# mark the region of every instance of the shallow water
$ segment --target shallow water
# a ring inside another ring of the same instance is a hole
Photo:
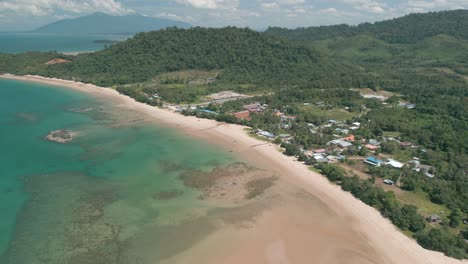
[[[96,43],[95,40],[114,40],[119,41],[127,39],[130,36],[119,36],[107,35],[101,36],[59,35],[36,34],[18,33],[0,33],[0,53],[17,53],[31,51],[46,51],[69,52],[96,51],[104,49],[106,45],[109,46],[109,44],[101,43]]]
[[[66,89],[10,80],[0,80],[0,211],[0,263],[145,263],[169,257],[185,249],[211,232],[215,227],[210,219],[217,206],[199,199],[200,193],[184,186],[178,175],[194,170],[208,171],[217,166],[223,166],[235,162],[235,158],[216,147],[185,137],[174,130],[145,122],[144,117],[129,111],[115,108],[109,103]],[[69,129],[78,135],[66,145],[44,140],[50,130]],[[168,197],[163,196],[168,193],[175,194]]]

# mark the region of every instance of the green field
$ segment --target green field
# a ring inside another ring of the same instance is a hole
[[[306,112],[308,112],[320,117],[326,117],[327,119],[331,119],[339,121],[344,121],[352,118],[359,115],[359,113],[352,113],[347,111],[343,109],[337,109],[325,110],[313,105],[310,105],[306,106],[302,105],[301,104],[300,109]]]

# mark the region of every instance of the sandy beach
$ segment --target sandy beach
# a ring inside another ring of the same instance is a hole
[[[417,263],[468,263],[447,257],[440,253],[424,249],[413,240],[402,233],[387,219],[383,218],[378,211],[360,201],[327,180],[324,176],[312,171],[305,165],[280,153],[275,145],[250,137],[246,132],[246,127],[193,117],[184,116],[169,110],[156,108],[135,101],[131,98],[120,94],[114,90],[76,82],[37,76],[25,76],[1,75],[2,78],[33,82],[69,88],[112,101],[117,105],[144,114],[153,122],[175,128],[187,135],[220,146],[236,155],[242,160],[259,168],[275,172],[280,178],[270,194],[274,202],[277,193],[282,198],[271,205],[247,227],[241,228],[226,227],[219,230],[189,250],[169,259],[164,263]]]

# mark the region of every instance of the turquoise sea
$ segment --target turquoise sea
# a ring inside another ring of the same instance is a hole
[[[95,43],[95,40],[110,40],[121,41],[126,39],[130,36],[110,35],[95,36],[79,35],[52,35],[38,34],[16,33],[0,33],[0,53],[18,53],[30,51],[46,51],[69,52],[92,51],[102,50],[108,44],[102,43]]]
[[[215,206],[196,198],[201,194],[194,190],[185,187],[178,176],[193,170],[206,171],[235,162],[235,158],[214,146],[188,138],[177,131],[150,123],[137,113],[115,107],[110,103],[73,91],[62,88],[9,80],[0,80],[0,263],[8,264],[43,263],[155,263],[186,249],[213,228],[201,219]],[[44,140],[50,130],[69,129],[77,133],[76,137],[66,145]]]

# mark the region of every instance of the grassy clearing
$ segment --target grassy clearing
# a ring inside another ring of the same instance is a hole
[[[431,202],[428,197],[426,193],[420,191],[414,192],[403,191],[397,195],[397,199],[401,202],[405,204],[410,204],[414,205],[419,208],[420,215],[426,216],[432,214],[437,214],[443,218],[446,222],[448,215],[452,212],[444,205],[439,205]]]
[[[181,84],[185,84],[191,81],[196,80],[204,80],[210,78],[214,78],[218,76],[220,72],[216,70],[212,71],[202,71],[192,70],[188,70],[186,71],[179,71],[161,74],[152,80],[152,82],[157,83],[167,82],[167,81],[171,82],[175,82]]]
[[[359,113],[352,113],[347,111],[343,109],[337,109],[325,110],[313,105],[306,106],[302,105],[300,107],[303,111],[312,113],[317,116],[340,121],[344,121],[352,118],[359,115]]]
[[[387,137],[391,137],[396,138],[401,136],[401,132],[391,132],[385,131],[384,133],[383,131],[383,136]]]
[[[407,162],[411,160],[414,156],[412,151],[411,150],[407,150],[399,149],[397,150],[395,150],[392,156],[397,160],[404,162]]]

